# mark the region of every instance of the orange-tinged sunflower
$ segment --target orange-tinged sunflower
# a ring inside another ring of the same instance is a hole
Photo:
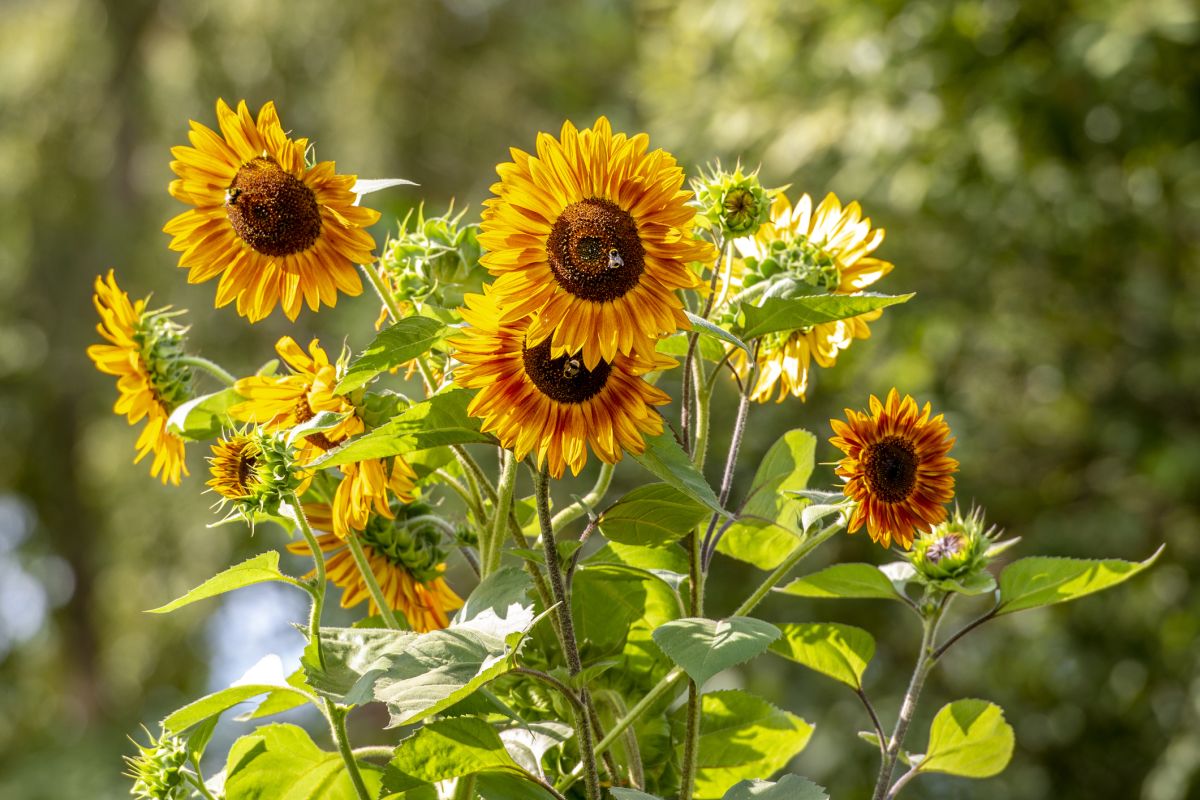
[[[268,432],[288,430],[308,421],[322,411],[348,414],[332,428],[305,437],[298,460],[303,464],[364,430],[363,421],[356,415],[354,405],[335,391],[339,378],[338,366],[332,363],[316,339],[311,340],[307,354],[290,336],[284,336],[276,343],[276,352],[291,370],[291,374],[280,376],[255,376],[239,379],[233,388],[247,400],[229,408],[229,415],[235,419],[259,424]]]
[[[146,300],[130,301],[128,294],[119,288],[112,269],[105,278],[96,277],[94,303],[101,319],[96,331],[109,343],[88,346],[87,353],[99,371],[117,377],[118,398],[113,412],[125,416],[131,426],[145,419],[146,423],[136,442],[137,455],[134,464],[153,452],[151,475],[176,485],[188,473],[184,459],[184,441],[167,430],[167,420],[176,406],[188,399],[191,381],[190,369],[179,360],[183,357],[183,329],[171,321],[171,314],[165,311],[146,311]]]
[[[175,146],[171,166],[178,178],[170,183],[171,195],[195,207],[168,221],[163,231],[173,236],[170,247],[182,253],[178,266],[189,269],[188,282],[201,283],[220,275],[215,304],[220,308],[235,300],[238,313],[254,323],[268,316],[279,303],[289,319],[295,320],[304,302],[315,312],[322,303],[335,306],[338,291],[357,296],[363,289],[355,265],[372,263],[375,241],[365,229],[379,220],[379,212],[355,205],[355,176],[337,174],[332,160],[308,166],[305,160],[308,139],[291,139],[285,134],[272,101],[262,106],[256,122],[243,100],[235,112],[221,99],[216,106],[220,134],[193,120],[189,136],[192,146]]]
[[[671,155],[660,149],[648,153],[649,136],[614,134],[603,116],[589,129],[579,131],[569,122],[564,123],[559,140],[547,133],[538,134],[536,156],[512,148],[513,161],[496,168],[501,180],[491,188],[496,197],[486,200],[478,242],[488,251],[480,260],[496,278],[494,288],[506,324],[536,313],[528,328],[529,343],[535,346],[549,336],[553,358],[582,351],[582,363],[588,370],[689,324],[676,290],[695,287],[697,279],[687,263],[711,261],[716,253],[710,244],[692,237],[696,211],[688,203],[693,193],[683,188],[684,173]]]
[[[869,255],[884,241],[885,229],[872,229],[870,219],[862,217],[861,207],[855,201],[844,208],[831,192],[814,211],[810,195],[803,195],[795,207],[781,193],[773,203],[771,223],[761,226],[755,236],[735,240],[735,246],[743,259],[734,263],[731,285],[741,290],[768,280],[793,280],[806,293],[822,291],[834,294],[850,294],[863,290],[893,270],[893,264]],[[782,402],[789,394],[804,400],[808,389],[810,365],[814,361],[823,368],[833,367],[839,354],[856,340],[870,338],[869,323],[882,315],[881,309],[842,320],[817,324],[800,330],[770,334],[760,340],[757,360],[759,371],[750,397],[757,402],[768,402],[778,386],[777,402]],[[731,363],[744,380],[749,370],[746,354],[739,349],[731,354]]]
[[[344,476],[336,489],[332,507],[333,523],[331,530],[341,538],[346,538],[351,532],[364,530],[373,512],[377,515],[387,518],[391,517],[391,496],[403,503],[412,502],[417,475],[401,455],[389,458],[372,459],[346,464],[341,467]]]
[[[953,497],[957,461],[947,456],[955,440],[941,414],[930,419],[931,407],[928,403],[920,410],[912,397],[907,395],[902,400],[894,387],[883,404],[873,394],[870,398],[870,415],[845,409],[846,421],[830,420],[835,436],[829,440],[846,454],[838,463],[836,473],[845,480],[844,494],[857,502],[848,529],[852,534],[866,524],[870,538],[886,547],[894,540],[906,549],[910,547],[918,528],[927,528],[946,520],[946,505]]]
[[[643,453],[645,436],[661,434],[663,422],[655,407],[669,402],[669,396],[642,378],[646,373],[675,366],[673,359],[636,350],[628,355],[616,355],[612,361],[602,360],[589,369],[579,354],[553,356],[549,338],[531,346],[527,339],[530,317],[501,322],[495,294],[486,286],[484,295],[468,295],[461,314],[470,326],[450,344],[457,349],[453,356],[463,364],[455,370],[455,380],[461,386],[481,389],[468,407],[468,413],[483,420],[482,430],[494,433],[519,461],[534,451],[538,465],[547,467],[552,477],[559,478],[567,465],[577,475],[586,462],[588,444],[602,462],[617,463],[625,452]]]
[[[391,609],[401,612],[414,630],[422,633],[447,627],[450,612],[462,607],[463,601],[448,585],[441,576],[445,569],[445,552],[437,546],[438,532],[422,527],[412,530],[401,521],[373,516],[365,530],[358,534],[372,572]],[[326,558],[327,577],[343,590],[339,605],[349,609],[368,599],[370,615],[378,614],[379,610],[346,542],[335,534],[325,532],[315,540]],[[313,504],[304,507],[310,523],[315,529],[329,531],[333,523],[329,506]],[[298,541],[288,545],[290,551],[304,555],[312,554],[306,541]],[[305,577],[312,578],[315,570]]]

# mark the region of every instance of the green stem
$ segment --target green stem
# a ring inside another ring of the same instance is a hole
[[[325,703],[332,733],[353,785],[360,800],[373,800],[365,784],[357,763],[350,747],[345,725],[346,710],[340,708],[326,697]]]
[[[476,795],[475,791],[476,775],[472,774],[459,777],[456,783],[453,800],[473,800]]]
[[[696,426],[695,443],[693,453],[693,462],[697,469],[703,471],[706,458],[709,435],[712,387],[704,374],[704,365],[702,359],[696,359],[693,363],[693,371],[696,388]]]
[[[553,516],[552,525],[555,530],[560,530],[563,526],[572,522],[595,508],[607,492],[611,482],[614,470],[614,465],[602,462],[596,481],[591,490],[582,498],[563,509]]]
[[[402,314],[396,300],[384,279],[373,266],[374,265],[359,265],[390,314],[394,322],[400,321]]]
[[[694,680],[689,679],[688,684],[687,715],[684,748],[681,770],[681,785],[679,800],[691,800],[697,771],[699,729],[701,712],[700,689]]]
[[[178,358],[178,362],[190,366],[204,370],[227,386],[231,387],[235,384],[237,379],[230,373],[211,360],[198,356],[187,355]]]
[[[353,755],[359,759],[376,758],[389,760],[395,755],[395,747],[387,746],[366,746],[353,749]]]
[[[499,569],[509,514],[512,504],[518,468],[518,462],[514,454],[500,449],[502,465],[494,513],[495,517],[491,528],[486,534],[486,538],[481,540],[481,576],[485,578]]]
[[[189,759],[195,772],[194,775],[186,771],[184,773],[188,780],[206,800],[217,800],[214,796],[208,789],[204,782],[203,776],[197,761],[194,757]]]
[[[346,539],[354,560],[362,578],[386,626],[393,630],[403,630],[407,626],[402,626],[393,612],[379,585],[355,531],[351,530],[350,534]]]
[[[313,602],[310,609],[309,626],[309,641],[316,650],[319,662],[323,668],[325,663],[320,637],[320,625],[326,588],[326,569],[324,556],[298,497],[293,492],[289,498],[289,503],[294,511],[294,516],[313,557],[315,570],[314,583],[311,592]]]

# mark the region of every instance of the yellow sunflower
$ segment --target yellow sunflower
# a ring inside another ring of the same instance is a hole
[[[857,502],[848,529],[852,534],[866,524],[871,539],[887,547],[893,539],[907,550],[919,528],[928,528],[945,520],[947,516],[945,505],[952,499],[958,462],[947,455],[955,441],[942,415],[930,418],[931,408],[928,402],[921,411],[912,397],[906,395],[902,400],[894,387],[883,404],[873,394],[870,398],[870,415],[845,409],[846,421],[830,420],[835,436],[829,440],[846,454],[838,463],[836,473],[845,480],[844,494]]]
[[[871,228],[870,218],[863,218],[861,208],[855,201],[844,208],[831,192],[814,211],[810,196],[805,193],[795,207],[781,193],[773,203],[771,223],[761,226],[755,236],[735,240],[735,246],[743,260],[734,261],[731,285],[739,290],[769,279],[789,279],[805,287],[804,292],[823,291],[834,294],[850,294],[863,290],[893,270],[893,264],[868,255],[882,243],[886,231]],[[805,399],[811,361],[826,369],[834,365],[840,352],[848,348],[854,340],[870,338],[869,323],[882,315],[881,309],[842,320],[817,324],[804,329],[767,335],[760,340],[757,362],[760,368],[750,397],[757,402],[768,402],[778,386],[777,402],[781,402],[789,395]],[[731,363],[744,380],[748,374],[748,357],[739,349],[731,355]]]
[[[391,608],[403,614],[414,630],[422,633],[447,627],[450,612],[462,607],[463,601],[448,585],[441,576],[445,569],[445,552],[437,546],[438,532],[423,528],[411,530],[393,519],[373,517],[365,530],[358,534],[372,572]],[[351,608],[366,599],[369,603],[369,614],[378,614],[379,610],[346,542],[336,534],[325,533],[317,537],[317,544],[325,555],[327,577],[343,590],[340,603],[343,608]],[[329,505],[305,505],[304,509],[312,527],[329,532],[335,521]],[[289,551],[304,555],[312,555],[307,542],[301,540],[288,545]],[[304,577],[311,578],[315,570]]]
[[[553,356],[549,338],[531,346],[527,339],[530,317],[501,322],[495,294],[486,286],[484,295],[467,295],[461,314],[470,326],[450,344],[457,348],[454,357],[463,364],[455,370],[455,380],[461,386],[481,389],[468,407],[469,413],[483,420],[483,430],[493,432],[520,460],[535,451],[538,466],[547,466],[552,477],[560,478],[566,465],[577,475],[587,460],[587,444],[602,462],[617,463],[624,452],[643,453],[645,436],[660,434],[664,423],[654,407],[668,403],[670,397],[640,376],[677,365],[672,359],[636,350],[629,355],[616,355],[612,361],[602,360],[589,369],[578,354]]]
[[[306,165],[307,139],[291,139],[285,134],[272,101],[262,106],[256,123],[243,100],[234,111],[221,99],[216,107],[220,133],[192,120],[189,138],[193,146],[173,147],[171,168],[179,177],[170,184],[170,195],[194,207],[168,222],[163,231],[173,236],[170,247],[182,253],[178,266],[189,269],[188,282],[198,284],[220,275],[215,304],[220,308],[235,300],[238,313],[253,322],[266,318],[279,303],[289,319],[295,320],[304,302],[314,311],[323,303],[335,306],[338,291],[357,296],[363,289],[355,265],[372,263],[375,241],[365,229],[379,220],[379,212],[355,205],[355,176],[337,174],[332,160]]]
[[[307,354],[289,335],[277,340],[276,352],[291,369],[291,374],[280,376],[254,376],[238,380],[234,388],[246,401],[230,407],[229,414],[235,419],[259,424],[268,432],[288,430],[313,418],[316,414],[326,411],[348,414],[333,428],[306,436],[298,458],[301,463],[307,463],[317,456],[364,430],[363,422],[355,413],[354,405],[334,391],[339,380],[338,368],[329,358],[316,339],[311,340]]]
[[[509,323],[536,313],[527,330],[531,347],[550,337],[553,358],[582,351],[582,365],[589,370],[688,324],[677,290],[695,287],[697,280],[687,263],[711,261],[716,254],[709,243],[692,238],[696,210],[688,204],[693,193],[683,188],[684,174],[672,156],[661,149],[648,153],[648,136],[615,134],[602,116],[591,129],[579,131],[569,122],[563,124],[559,140],[546,132],[538,135],[536,156],[512,148],[513,161],[496,168],[501,180],[491,188],[496,197],[486,200],[478,242],[488,251],[480,260],[497,279],[493,285],[502,310],[502,322]]]
[[[96,331],[109,343],[88,346],[87,353],[99,371],[117,377],[118,398],[113,412],[125,416],[131,426],[146,418],[146,424],[136,442],[137,455],[133,463],[137,463],[150,453],[155,453],[150,474],[175,485],[188,473],[184,459],[184,441],[167,430],[167,421],[174,408],[188,398],[191,378],[190,371],[179,359],[182,355],[183,328],[170,321],[170,313],[147,311],[145,299],[131,302],[127,293],[120,290],[112,269],[105,278],[96,277],[93,301],[101,319]]]
[[[346,464],[341,467],[343,478],[336,489],[332,508],[333,522],[331,530],[341,538],[345,538],[355,531],[364,531],[373,512],[388,519],[392,513],[390,508],[392,496],[403,503],[412,502],[417,475],[401,455],[388,458],[372,459]]]

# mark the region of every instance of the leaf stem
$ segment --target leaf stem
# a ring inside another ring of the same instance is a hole
[[[372,800],[350,747],[345,725],[346,710],[338,707],[326,697],[325,704],[333,737],[344,762],[351,781],[360,800]]]
[[[602,462],[595,483],[588,493],[579,500],[564,508],[554,515],[552,519],[552,526],[556,530],[586,514],[600,502],[606,494],[611,483],[614,470],[614,465]]]
[[[323,651],[320,640],[320,625],[327,584],[324,554],[318,543],[298,497],[293,492],[289,498],[289,504],[293,510],[293,515],[313,557],[315,574],[311,594],[313,601],[310,609],[309,624],[309,636],[310,642],[317,652],[319,662],[324,669],[325,663]]]
[[[688,347],[683,365],[680,422],[681,434],[685,451],[691,456],[693,452],[693,442],[691,432],[691,419],[693,396],[698,386],[693,384],[693,371],[692,367],[700,334],[697,329],[688,334]],[[723,241],[713,241],[717,246],[717,259],[712,268],[712,274],[710,278],[708,295],[701,315],[702,319],[707,319],[714,306],[716,284],[721,273],[721,266],[728,243]],[[718,234],[713,238],[720,239]]]
[[[384,278],[374,266],[363,264],[361,268],[388,311],[394,323],[399,321],[403,315],[391,290],[387,285]]]
[[[407,627],[400,624],[382,591],[370,565],[356,531],[352,529],[346,540],[356,565],[372,599],[378,610],[386,626],[392,630],[402,630]]]
[[[842,529],[844,523],[839,519],[803,541],[789,555],[737,609],[733,612],[733,616],[745,616],[757,606],[777,584],[783,580],[799,562],[813,552],[816,548]]]
[[[752,387],[757,377],[757,358],[759,342],[755,341],[753,355],[749,367],[750,371],[742,387],[736,419],[727,457],[718,499],[720,505],[724,507],[730,494],[738,455],[744,437]],[[713,535],[721,515],[713,513],[701,547],[701,566],[706,571],[721,537]]]
[[[235,384],[237,379],[230,373],[214,362],[210,360],[199,356],[189,355],[178,357],[178,362],[190,366],[204,370],[230,388]]]
[[[189,781],[206,800],[217,800],[205,784],[198,762],[193,756],[189,760],[195,773],[195,775],[185,770],[183,773]]]
[[[886,735],[882,729],[882,725],[876,712],[863,687],[859,687],[854,690],[867,712],[871,720],[875,734],[878,740],[880,753],[881,758],[886,757],[886,747],[887,749]]]
[[[948,638],[941,646],[936,648],[933,653],[932,658],[935,661],[939,660],[952,645],[976,628],[982,625],[995,617],[999,608],[999,601],[995,606],[986,613],[968,623],[962,628]]]
[[[571,687],[549,674],[539,670],[525,667],[516,667],[511,670],[512,674],[526,675],[542,682],[559,692],[575,709],[577,713],[584,714],[586,710],[582,702]]]
[[[472,800],[476,796],[475,791],[476,775],[473,773],[458,778],[455,785],[453,800]]]

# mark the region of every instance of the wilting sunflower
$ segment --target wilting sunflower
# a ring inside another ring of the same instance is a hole
[[[596,456],[608,464],[620,461],[623,451],[643,453],[645,436],[662,433],[663,419],[653,407],[669,403],[669,396],[640,377],[647,373],[675,366],[677,362],[655,354],[636,351],[586,367],[580,354],[553,356],[549,338],[531,346],[527,339],[530,317],[500,323],[495,294],[486,286],[484,295],[468,295],[461,314],[470,326],[451,344],[458,349],[453,356],[463,364],[455,371],[455,380],[461,386],[481,389],[468,407],[468,413],[483,420],[482,430],[493,432],[505,447],[513,450],[518,460],[535,451],[538,465],[548,467],[550,474],[558,479],[567,465],[576,475],[585,465],[589,443]]]
[[[335,492],[332,511],[334,520],[332,529],[339,537],[346,538],[351,532],[364,530],[373,512],[385,518],[390,517],[391,497],[407,504],[412,501],[416,476],[410,465],[399,455],[390,458],[365,460],[344,465],[340,468],[344,475]]]
[[[305,161],[308,139],[291,139],[285,134],[272,101],[262,106],[256,123],[243,100],[234,111],[221,99],[216,107],[220,133],[192,120],[189,138],[193,146],[173,147],[171,168],[179,176],[168,187],[174,197],[195,207],[170,220],[163,230],[174,237],[169,247],[182,253],[178,266],[189,268],[188,282],[198,284],[220,275],[215,304],[220,308],[235,300],[238,313],[254,322],[267,317],[279,303],[289,319],[295,320],[304,301],[314,312],[323,303],[335,306],[338,291],[358,296],[362,287],[355,265],[373,262],[374,238],[364,229],[379,220],[379,212],[355,205],[355,176],[336,174],[333,161],[323,161],[309,167]]]
[[[316,339],[312,340],[307,354],[290,336],[284,336],[276,343],[276,352],[293,372],[288,376],[255,376],[237,380],[234,389],[247,400],[228,409],[230,416],[238,420],[257,423],[270,432],[288,430],[308,421],[322,411],[348,414],[335,427],[306,436],[297,459],[301,463],[307,463],[321,453],[334,447],[364,429],[362,421],[355,413],[355,406],[334,391],[339,379],[338,368],[329,358]]]
[[[491,187],[496,197],[486,200],[478,242],[488,251],[480,260],[497,279],[493,285],[507,324],[537,312],[527,331],[532,346],[549,337],[553,358],[582,351],[582,363],[588,370],[689,324],[676,290],[694,287],[698,281],[687,263],[711,261],[715,254],[712,246],[691,236],[696,212],[688,203],[693,193],[683,188],[684,174],[672,156],[661,149],[648,153],[648,136],[615,134],[602,116],[591,129],[579,131],[569,122],[563,124],[559,140],[547,133],[538,134],[536,156],[512,148],[513,161],[496,168],[501,180]]]
[[[175,485],[188,473],[184,460],[184,441],[167,430],[167,420],[176,406],[188,399],[191,381],[190,369],[180,361],[183,354],[183,328],[175,324],[167,310],[147,311],[145,299],[131,302],[127,294],[117,286],[113,270],[104,278],[96,277],[94,303],[101,319],[96,331],[109,343],[88,346],[87,353],[101,372],[118,377],[117,385],[119,396],[114,407],[115,414],[125,415],[131,426],[146,418],[146,424],[136,442],[137,455],[133,463],[138,463],[149,453],[154,452],[151,474]]]
[[[943,521],[947,516],[945,505],[952,499],[958,462],[947,456],[954,442],[942,415],[930,418],[931,406],[927,403],[921,411],[912,397],[906,395],[902,400],[894,387],[883,404],[873,394],[870,398],[870,415],[845,409],[846,421],[830,420],[835,436],[829,440],[847,455],[838,462],[836,473],[845,480],[844,494],[857,503],[847,528],[852,534],[866,524],[870,538],[886,547],[894,540],[908,550],[919,527],[927,528]]]
[[[446,627],[449,623],[448,613],[461,607],[464,603],[441,576],[445,569],[445,551],[438,546],[440,532],[430,527],[417,526],[415,530],[404,525],[404,514],[393,511],[390,518],[373,515],[363,531],[357,533],[373,574],[391,608],[402,613],[414,630],[422,633]],[[327,577],[343,590],[340,605],[348,609],[368,599],[370,614],[378,614],[379,610],[346,542],[336,534],[325,533],[317,537],[317,544],[326,557]],[[306,505],[304,509],[312,526],[319,530],[330,531],[333,524],[332,510],[326,505]],[[306,541],[298,541],[288,545],[290,552],[306,555],[312,554]]]
[[[785,281],[803,293],[851,294],[863,290],[893,270],[892,263],[869,256],[883,241],[885,229],[872,229],[869,217],[864,219],[859,204],[854,202],[844,208],[831,192],[814,211],[810,196],[805,193],[795,207],[781,193],[773,203],[771,223],[761,226],[755,236],[735,240],[735,246],[743,259],[734,263],[731,285],[742,290],[769,280],[786,295]],[[881,309],[845,319],[765,336],[760,340],[757,360],[759,371],[750,397],[757,402],[768,402],[778,386],[777,402],[781,402],[789,395],[804,399],[808,389],[810,365],[814,361],[823,368],[833,367],[840,352],[849,347],[855,339],[870,338],[869,323],[882,315]],[[731,354],[731,363],[744,380],[748,374],[748,358],[739,349]]]

